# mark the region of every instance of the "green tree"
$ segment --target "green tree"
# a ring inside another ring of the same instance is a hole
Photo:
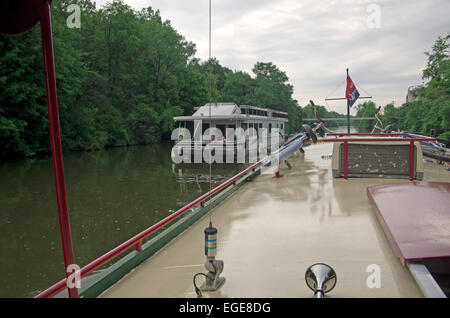
[[[356,107],[357,111],[356,117],[374,117],[376,112],[377,108],[375,103],[371,101],[367,101],[362,104],[360,104]],[[360,130],[369,131],[371,131],[375,124],[375,120],[360,120],[362,121],[358,121],[357,126]]]
[[[443,37],[438,37],[430,52],[425,53],[428,58],[427,65],[423,72],[423,78],[429,81],[423,86],[418,88],[414,91],[417,101],[406,103],[397,108],[392,105],[387,105],[384,110],[384,114],[383,119],[386,124],[390,124],[397,129],[421,132],[425,134],[429,133],[430,129],[435,129],[438,135],[445,137],[450,135],[450,74],[449,43],[450,35]]]
[[[220,100],[224,101],[230,101],[234,102],[238,104],[253,104],[253,99],[256,82],[248,73],[240,71],[232,73],[228,75],[224,83],[224,86],[221,92]]]
[[[168,20],[163,20],[159,11],[149,7],[136,11],[121,0],[111,0],[98,10],[90,0],[59,0],[53,2],[51,7],[56,76],[63,150],[94,150],[106,147],[153,143],[169,136],[174,124],[173,117],[182,114],[191,114],[194,108],[210,101],[224,101],[270,108],[287,112],[289,117],[288,129],[291,133],[300,130],[302,111],[293,95],[293,87],[289,84],[287,75],[271,62],[257,62],[253,69],[254,76],[241,71],[234,71],[224,66],[215,58],[202,62],[195,58],[196,46],[176,31]],[[30,31],[15,37],[0,35],[0,158],[31,156],[41,151],[49,151],[47,113],[39,24]],[[81,28],[68,28],[66,21],[71,12],[65,12],[69,4],[78,4],[81,8]]]
[[[43,149],[48,149],[47,109],[45,102],[45,94],[42,63],[42,53],[40,45],[40,32],[39,28],[34,29],[18,36],[10,36],[0,35],[0,142],[1,146],[0,159],[11,157],[31,156]]]

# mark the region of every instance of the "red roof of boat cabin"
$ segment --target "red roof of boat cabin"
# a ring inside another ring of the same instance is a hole
[[[371,204],[376,212],[377,217],[393,249],[401,260],[403,266],[408,261],[414,261],[435,258],[445,258],[450,257],[450,183],[442,182],[407,182],[368,187],[367,194]]]

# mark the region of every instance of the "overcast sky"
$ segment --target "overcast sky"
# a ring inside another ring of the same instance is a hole
[[[243,70],[249,73],[257,61],[272,62],[287,74],[294,89],[294,97],[303,107],[311,99],[317,104],[326,105],[324,99],[342,83],[339,89],[329,97],[345,97],[345,73],[347,67],[362,96],[372,95],[375,103],[383,106],[392,101],[398,106],[405,102],[408,86],[422,84],[422,71],[426,65],[425,51],[429,51],[439,35],[450,33],[450,0],[240,0],[212,0],[212,54],[225,66],[234,70]],[[171,21],[172,26],[189,41],[197,44],[197,58],[208,59],[208,0],[124,0],[136,10],[149,6],[160,10],[162,17]],[[328,102],[328,108],[342,113],[346,112],[345,102]],[[103,5],[108,0],[96,0],[97,8]]]

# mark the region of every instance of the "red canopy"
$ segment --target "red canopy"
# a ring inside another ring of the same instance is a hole
[[[406,182],[371,187],[367,189],[368,198],[376,212],[377,217],[393,249],[404,265],[409,261],[414,261],[434,258],[450,258],[450,183],[440,182]]]

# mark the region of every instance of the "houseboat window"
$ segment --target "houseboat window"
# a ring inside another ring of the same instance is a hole
[[[287,114],[277,113],[278,112],[273,112],[272,116],[278,118],[288,118]]]
[[[209,123],[203,123],[202,126],[202,135],[204,135],[206,130],[210,127]]]
[[[183,126],[190,131],[191,135],[192,136],[193,136],[194,128],[194,122],[192,121],[188,121],[186,122],[185,122],[181,125]]]
[[[226,134],[226,128],[225,130],[226,125],[216,125],[216,128],[220,130],[222,134],[222,136],[225,136]]]
[[[252,130],[256,127],[254,127],[254,123],[250,123],[248,124],[249,130],[249,135],[252,136],[253,136],[253,134],[254,130]]]

